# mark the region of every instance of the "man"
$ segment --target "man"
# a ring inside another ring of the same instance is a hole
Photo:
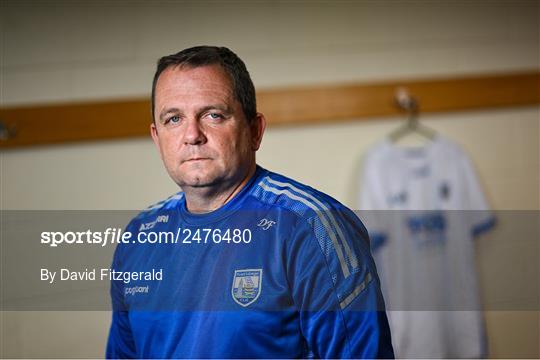
[[[162,271],[162,279],[147,277],[129,282],[113,281],[111,290],[114,311],[106,355],[111,358],[137,357],[142,358],[295,358],[299,357],[354,358],[394,357],[378,276],[370,253],[367,232],[356,216],[348,209],[327,195],[255,165],[255,153],[259,148],[265,128],[265,117],[256,111],[255,90],[244,63],[227,48],[200,46],[161,58],[153,81],[151,133],[169,175],[184,191],[140,213],[127,227],[127,231],[149,239],[151,232],[177,234],[176,242],[122,244],[117,249],[113,262],[113,270],[129,273],[151,274]]]

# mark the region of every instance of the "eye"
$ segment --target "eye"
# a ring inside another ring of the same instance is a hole
[[[211,119],[216,120],[223,119],[223,116],[221,114],[217,113],[209,113],[208,115]]]
[[[167,119],[167,123],[178,123],[180,120],[179,116],[175,115],[176,116],[171,116],[171,117]]]

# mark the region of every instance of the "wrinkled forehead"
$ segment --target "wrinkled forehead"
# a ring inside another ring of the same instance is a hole
[[[155,118],[161,118],[163,114],[169,112],[173,109],[180,112],[198,112],[209,107],[222,109],[226,109],[231,112],[242,112],[241,105],[234,95],[230,79],[223,69],[218,65],[198,67],[170,67],[163,71],[158,80],[156,88],[155,99]]]
[[[214,64],[198,66],[194,66],[187,64],[181,64],[179,65],[172,65],[166,68],[160,75],[157,81],[157,87],[174,84],[177,86],[182,85],[189,86],[187,85],[202,87],[219,87],[227,90],[232,93],[234,92],[233,85],[233,81],[231,77],[222,66],[218,64]]]
[[[187,103],[219,100],[231,103],[237,102],[230,78],[226,72],[218,65],[210,65],[199,67],[180,67],[176,66],[165,69],[159,77],[156,87],[155,99],[156,111],[160,111],[165,104],[164,103],[181,101]]]

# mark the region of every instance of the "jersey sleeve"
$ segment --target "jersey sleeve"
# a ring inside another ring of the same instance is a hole
[[[369,252],[367,233],[358,218],[348,209],[346,213],[317,214],[334,218],[328,221],[329,227],[318,227],[319,220],[317,216],[309,221],[300,223],[295,229],[289,257],[288,272],[294,302],[300,313],[300,329],[307,345],[308,355],[317,358],[394,358],[390,333],[376,268]]]
[[[466,197],[467,201],[465,210],[466,210],[470,213],[468,217],[470,220],[471,232],[473,236],[477,236],[491,229],[495,224],[495,218],[492,212],[489,208],[488,204],[472,163],[468,157],[463,153],[462,162],[462,166],[465,185]]]
[[[131,329],[128,310],[124,302],[124,285],[123,281],[111,281],[111,286],[110,291],[112,306],[112,319],[106,350],[106,358],[113,359],[136,358],[136,351],[133,336]],[[121,269],[122,263],[122,247],[118,244],[113,259],[111,269],[116,270]],[[127,232],[132,228],[131,224],[126,229]]]

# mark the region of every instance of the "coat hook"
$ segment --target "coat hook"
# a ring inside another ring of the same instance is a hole
[[[412,97],[407,89],[403,87],[396,88],[395,96],[395,100],[397,105],[402,109],[410,113],[416,113],[418,109],[418,105],[416,99]]]
[[[12,139],[16,136],[16,128],[14,124],[11,128],[7,126],[4,122],[0,120],[0,141],[6,141]]]

